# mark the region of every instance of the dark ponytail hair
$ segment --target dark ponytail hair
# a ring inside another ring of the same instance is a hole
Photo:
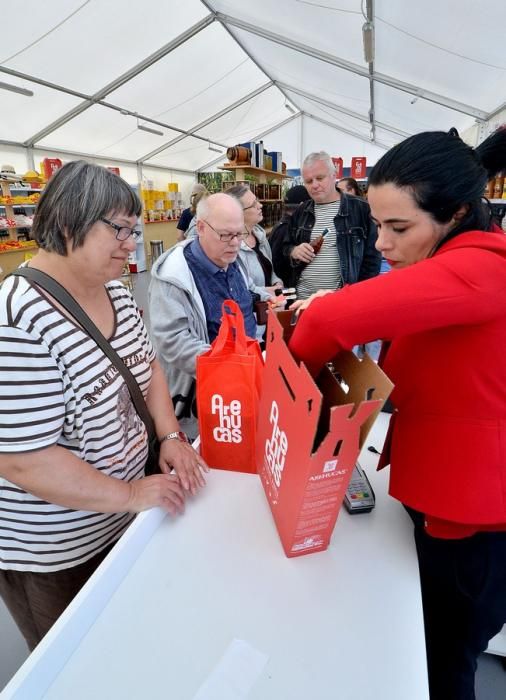
[[[506,127],[502,126],[475,149],[461,141],[456,128],[447,132],[425,132],[412,136],[390,149],[375,165],[369,177],[369,187],[390,183],[410,190],[418,206],[430,214],[438,223],[448,223],[463,205],[468,205],[469,211],[450,232],[440,244],[460,233],[472,230],[489,230],[491,222],[491,211],[483,197],[487,180],[506,168]]]

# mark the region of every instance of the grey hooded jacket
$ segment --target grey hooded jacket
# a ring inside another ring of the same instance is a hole
[[[196,418],[195,395],[196,357],[210,348],[203,303],[183,253],[184,247],[192,241],[184,241],[171,248],[159,257],[153,265],[151,272],[152,277],[149,289],[149,303],[151,326],[151,337],[157,351],[157,356],[165,372],[181,429],[193,440],[198,434],[198,423]]]

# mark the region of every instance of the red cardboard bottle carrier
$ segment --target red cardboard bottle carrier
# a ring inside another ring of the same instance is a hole
[[[293,329],[290,325],[292,311],[269,313],[263,387],[260,402],[256,444],[256,459],[259,472],[286,555],[292,557],[323,550],[327,548],[358,455],[371,426],[393,387],[386,374],[367,356],[361,361],[351,352],[340,353],[333,361],[333,369],[324,368],[315,382],[303,364],[299,366],[291,354],[286,344]]]

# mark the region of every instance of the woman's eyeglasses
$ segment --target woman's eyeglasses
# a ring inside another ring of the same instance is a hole
[[[258,199],[255,198],[254,202],[250,205],[246,207],[243,207],[243,211],[256,207],[261,206],[261,204]]]
[[[115,229],[116,233],[115,238],[121,241],[127,240],[131,236],[136,240],[140,237],[142,233],[140,230],[127,227],[119,225],[105,218],[101,218],[100,220]]]
[[[231,242],[236,236],[239,241],[244,240],[249,236],[248,232],[230,233],[221,233],[214,228],[208,221],[202,219],[219,237],[220,241],[225,242]]]

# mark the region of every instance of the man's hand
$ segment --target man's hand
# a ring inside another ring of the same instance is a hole
[[[291,250],[290,255],[293,260],[305,263],[309,263],[315,258],[315,254],[312,246],[308,243],[304,242],[296,246]]]
[[[202,472],[209,472],[209,468],[204,460],[193,448],[190,444],[181,441],[177,439],[163,441],[160,446],[160,469],[167,475],[173,467],[184,490],[189,492],[194,496],[197,492],[198,488],[205,486],[205,481]]]

